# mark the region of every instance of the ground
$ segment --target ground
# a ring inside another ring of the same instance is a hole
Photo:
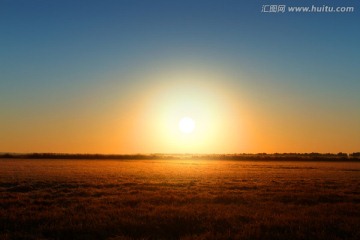
[[[241,161],[201,160],[68,160],[0,159],[0,239],[360,239],[360,163],[338,162]]]

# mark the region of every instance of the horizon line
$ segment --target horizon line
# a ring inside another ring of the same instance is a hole
[[[39,159],[76,160],[223,160],[256,161],[343,161],[360,162],[360,152],[349,153],[344,153],[340,152],[336,154],[332,153],[314,153],[275,153],[271,154],[263,153],[251,154],[247,153],[237,154],[192,154],[188,153],[174,154],[159,154],[161,153],[153,154],[84,154],[54,153],[4,153],[0,153],[0,159]]]
[[[333,155],[342,154],[347,154],[347,155],[355,153],[360,153],[360,149],[359,151],[345,152],[342,151],[338,152],[283,152],[244,152],[222,153],[190,153],[192,152],[178,153],[174,152],[174,153],[159,152],[149,153],[139,153],[141,152],[135,153],[96,153],[74,152],[0,152],[0,155],[6,154],[23,155],[38,154],[61,155],[116,155],[120,156],[135,155],[263,155],[286,154],[319,154],[324,155],[329,154]]]

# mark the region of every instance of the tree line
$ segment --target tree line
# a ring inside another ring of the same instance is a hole
[[[163,154],[159,153],[153,154],[83,154],[61,153],[23,153],[25,154],[17,153],[0,153],[0,158],[7,159],[13,158],[18,159],[120,159],[170,159],[176,159],[221,160],[274,160],[303,161],[360,161],[360,152],[349,153],[351,154],[341,152],[337,153],[317,153],[313,152],[311,153],[264,153],[250,154],[246,153],[236,154]]]

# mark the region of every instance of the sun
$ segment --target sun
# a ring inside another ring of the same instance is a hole
[[[189,117],[184,117],[180,119],[178,126],[179,126],[179,130],[184,133],[188,134],[193,132],[195,128],[195,123],[193,119]]]

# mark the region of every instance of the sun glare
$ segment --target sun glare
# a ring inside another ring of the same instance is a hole
[[[245,108],[242,104],[242,94],[235,95],[232,89],[233,85],[224,85],[223,81],[227,79],[236,79],[231,75],[219,70],[215,67],[205,68],[201,67],[174,66],[165,64],[156,71],[152,68],[135,75],[134,79],[145,79],[148,84],[145,88],[147,92],[134,93],[133,105],[129,106],[129,112],[125,116],[119,109],[119,123],[120,127],[118,131],[119,144],[123,150],[131,153],[138,152],[200,153],[217,152],[234,152],[247,147],[245,140],[246,132],[243,127],[247,122]],[[128,138],[121,136],[130,136]]]
[[[194,131],[195,127],[195,123],[192,118],[187,117],[183,117],[179,122],[179,128],[181,132],[185,133],[189,134],[187,133],[192,133]]]

